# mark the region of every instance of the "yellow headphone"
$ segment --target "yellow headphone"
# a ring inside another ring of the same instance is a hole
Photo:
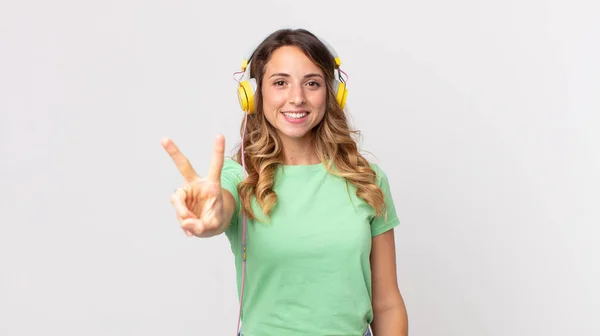
[[[257,87],[256,79],[250,76],[251,61],[249,56],[243,59],[241,69],[243,75],[241,79],[237,90],[237,94],[240,106],[242,110],[249,114],[252,114],[256,112],[255,105],[255,94]],[[334,74],[333,89],[338,103],[342,109],[344,108],[348,91],[345,82],[341,77],[339,68],[341,64],[341,60],[335,50],[325,41],[319,38],[319,39],[328,49],[334,58]]]

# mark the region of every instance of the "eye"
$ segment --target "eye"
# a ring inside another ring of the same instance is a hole
[[[279,81],[274,82],[274,85],[278,86],[282,86],[286,84],[285,83],[283,80],[279,80]]]
[[[319,82],[315,81],[311,81],[307,83],[310,86],[316,87],[320,87],[322,85]]]

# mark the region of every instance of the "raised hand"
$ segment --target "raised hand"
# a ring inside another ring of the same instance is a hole
[[[181,152],[177,146],[169,138],[163,138],[161,142],[163,147],[171,157],[185,181],[182,187],[176,189],[171,198],[171,202],[174,207],[182,229],[187,236],[210,237],[221,233],[224,225],[225,219],[222,190],[220,181],[224,158],[225,141],[223,135],[218,135],[215,140],[213,153],[207,177],[203,178],[198,175],[187,158]]]

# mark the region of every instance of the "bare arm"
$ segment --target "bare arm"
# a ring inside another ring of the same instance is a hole
[[[373,302],[372,302],[374,314],[372,325],[374,336],[408,336],[408,320],[406,308],[397,283],[395,245],[394,230],[390,230],[382,234],[373,237],[372,242],[371,260],[372,276]]]

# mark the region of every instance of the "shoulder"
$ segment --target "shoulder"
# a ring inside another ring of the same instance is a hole
[[[383,168],[378,164],[373,162],[369,162],[369,164],[371,168],[375,172],[377,180],[377,182],[380,186],[383,183],[387,183],[387,179],[388,179],[387,175]]]
[[[228,157],[226,157],[223,162],[222,172],[229,172],[234,173],[238,172],[241,175],[243,173],[242,169],[243,169],[242,165],[236,161],[232,158]]]
[[[223,162],[223,166],[221,170],[221,179],[223,183],[226,180],[237,185],[237,183],[242,182],[244,173],[243,170],[243,166],[232,158],[225,158]]]
[[[224,160],[223,167],[234,168],[242,168],[242,165],[236,161],[231,157],[225,157]]]

